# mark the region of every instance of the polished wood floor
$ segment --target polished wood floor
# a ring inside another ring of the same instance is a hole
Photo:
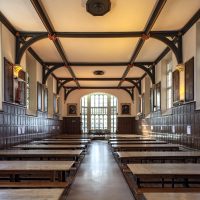
[[[91,199],[100,200],[135,200],[115,160],[114,159],[112,154],[106,141],[93,141],[90,146],[89,151],[83,161],[67,198],[67,200],[87,200]]]

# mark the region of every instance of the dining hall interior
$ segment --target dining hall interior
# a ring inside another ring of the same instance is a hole
[[[200,37],[200,0],[0,0],[0,199],[5,200],[118,200],[200,200]]]

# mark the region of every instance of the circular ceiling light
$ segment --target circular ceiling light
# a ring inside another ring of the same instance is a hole
[[[87,12],[88,12],[94,16],[102,16],[109,12],[111,8],[111,4],[110,0],[88,0],[86,4],[86,6]]]
[[[95,76],[96,75],[104,75],[105,74],[104,71],[101,70],[97,70],[93,72]]]

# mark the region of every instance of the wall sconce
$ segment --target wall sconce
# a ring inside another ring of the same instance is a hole
[[[180,63],[178,64],[177,64],[176,68],[179,72],[183,72],[184,70],[184,64]]]
[[[13,66],[14,76],[15,77],[19,78],[17,77],[19,77],[19,73],[23,68],[19,65],[17,64]]]

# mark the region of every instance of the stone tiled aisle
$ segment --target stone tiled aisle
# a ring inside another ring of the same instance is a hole
[[[67,200],[93,200],[91,199],[100,200],[132,200],[134,199],[132,194],[120,170],[109,149],[109,147],[106,141],[92,141],[89,151],[81,165],[78,172],[74,182],[68,195]]]

